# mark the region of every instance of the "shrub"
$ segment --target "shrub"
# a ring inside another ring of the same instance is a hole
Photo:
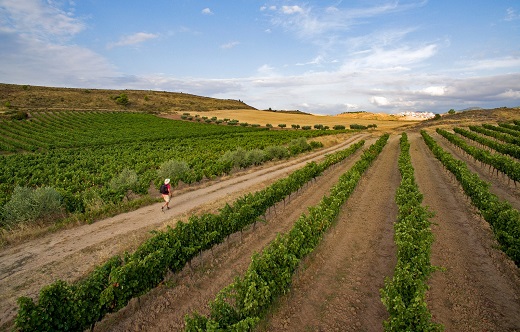
[[[129,104],[129,100],[127,95],[125,93],[121,93],[120,95],[115,97],[114,99],[116,102],[117,103],[121,105],[126,106]]]
[[[124,193],[128,199],[129,198],[128,194],[130,190],[134,190],[135,186],[138,181],[137,173],[133,170],[125,168],[120,173],[113,177],[109,184],[109,188],[114,191],[120,193]]]
[[[335,130],[344,130],[346,127],[343,125],[334,125],[333,128]]]
[[[310,126],[302,126],[302,130],[310,130],[313,128]]]
[[[232,151],[226,151],[223,156],[219,159],[219,162],[224,164],[229,163],[234,167],[240,168],[242,167],[246,167],[247,165],[246,158],[246,154],[247,154],[246,150],[240,147],[236,150]]]
[[[254,149],[246,152],[246,163],[248,166],[253,165],[259,165],[263,163],[263,162],[267,160],[267,154],[264,150],[258,149]]]
[[[267,157],[269,160],[278,159],[284,159],[288,157],[289,156],[289,152],[286,147],[280,146],[268,146],[265,150]]]
[[[269,128],[273,128],[273,125],[268,123],[267,125],[266,123],[266,127]]]
[[[11,119],[16,120],[24,120],[28,118],[28,113],[24,111],[18,111],[12,115],[11,118]]]
[[[301,137],[300,138],[294,139],[290,141],[288,148],[291,154],[295,155],[302,152],[307,151],[311,149],[311,147],[307,142],[305,138]]]
[[[367,129],[367,126],[356,124],[351,124],[350,127],[350,129],[356,129],[360,130]]]
[[[163,163],[158,170],[157,173],[161,183],[165,178],[170,178],[172,185],[177,185],[180,179],[189,183],[191,181],[185,181],[189,176],[191,172],[187,162],[183,161],[174,160],[170,160]]]
[[[287,127],[286,126],[286,124],[278,124],[278,127],[283,128]]]
[[[321,124],[316,124],[315,123],[314,128],[319,130],[323,129],[323,125]]]
[[[293,124],[290,126],[294,129],[299,129],[300,127],[301,126],[297,124]]]
[[[35,189],[17,186],[14,191],[9,201],[3,206],[3,219],[2,226],[7,227],[11,227],[19,223],[35,221],[40,218],[44,218],[60,212],[62,200],[61,196],[54,188],[48,187],[43,187]]]

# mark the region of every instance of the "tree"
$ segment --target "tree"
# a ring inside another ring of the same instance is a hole
[[[286,124],[278,124],[278,127],[283,128],[287,127],[286,126]]]
[[[448,111],[449,112],[447,113],[451,115],[456,113],[457,112],[453,109],[451,109]]]

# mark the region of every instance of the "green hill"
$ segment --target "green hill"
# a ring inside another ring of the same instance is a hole
[[[47,110],[51,111],[68,110],[121,110],[155,112],[165,113],[233,109],[255,109],[239,100],[210,98],[183,93],[145,90],[118,90],[96,89],[62,88],[22,85],[6,84],[0,83],[0,111],[5,113],[11,111],[42,111]]]

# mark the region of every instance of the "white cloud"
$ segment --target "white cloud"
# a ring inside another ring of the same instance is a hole
[[[158,38],[158,35],[156,34],[141,32],[130,35],[122,37],[118,42],[112,43],[108,45],[109,48],[127,46],[140,44],[149,40],[153,39]]]
[[[505,21],[511,21],[515,20],[520,19],[520,15],[518,14],[514,8],[510,7],[511,8],[507,8],[506,13]]]
[[[220,47],[223,49],[230,49],[235,47],[241,43],[237,41],[233,41],[225,44],[222,44]]]
[[[425,88],[421,91],[424,93],[431,96],[441,96],[445,94],[446,90],[446,88],[442,86],[432,86]]]
[[[378,106],[387,106],[390,104],[387,98],[382,96],[374,96],[370,98],[370,102],[375,105]]]
[[[210,8],[204,8],[201,12],[202,14],[207,15],[213,15],[213,13]]]
[[[498,69],[509,68],[513,70],[520,70],[520,56],[506,56],[508,57],[494,58],[477,60],[473,60],[467,61],[462,64],[464,66],[464,70],[468,71],[471,70],[494,70]]]
[[[295,5],[291,6],[282,6],[281,11],[284,14],[290,14],[288,15],[295,14],[304,14],[305,12],[303,8],[299,6]]]
[[[50,41],[70,37],[84,30],[86,26],[82,21],[69,15],[67,12],[53,5],[53,3],[46,3],[36,0],[27,0],[23,1],[17,0],[2,0],[1,4],[2,10],[0,10],[0,27],[4,29],[10,29],[24,35],[27,38]]]

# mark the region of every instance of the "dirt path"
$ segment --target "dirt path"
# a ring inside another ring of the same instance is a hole
[[[427,302],[435,321],[444,324],[446,331],[520,331],[520,275],[518,269],[503,253],[496,249],[496,244],[488,224],[478,215],[453,178],[432,155],[419,134],[410,134],[412,163],[415,169],[415,174],[420,190],[424,196],[424,203],[437,215],[431,220],[434,224],[432,228],[435,238],[432,248],[432,264],[443,267],[446,271],[437,271],[432,275]],[[440,144],[442,138],[435,137]]]
[[[394,198],[400,179],[397,166],[398,148],[398,136],[393,135],[381,154],[364,176],[354,193],[343,207],[337,222],[327,233],[322,242],[310,257],[305,260],[295,279],[290,293],[280,301],[278,307],[267,321],[262,329],[266,331],[383,331],[382,323],[388,315],[380,299],[379,289],[383,287],[385,276],[392,276],[395,263],[395,247],[393,239],[393,224],[397,215],[397,208]]]
[[[284,233],[290,230],[297,219],[301,214],[307,212],[307,207],[315,205],[327,194],[332,186],[337,183],[339,176],[352,166],[361,154],[360,150],[343,163],[334,167],[308,185],[285,204],[281,203],[267,217],[266,223],[258,224],[254,230],[251,228],[241,236],[237,233],[231,238],[229,243],[225,243],[219,246],[212,252],[206,252],[193,263],[193,271],[187,268],[180,273],[169,278],[164,284],[138,300],[134,300],[127,307],[112,315],[96,325],[96,331],[178,331],[184,328],[184,316],[194,311],[205,314],[209,313],[208,303],[215,298],[216,294],[223,288],[233,282],[235,276],[243,274],[249,265],[254,252],[260,252],[268,243],[274,239],[277,233]]]
[[[10,324],[17,310],[16,299],[20,296],[36,296],[42,287],[58,279],[75,281],[112,256],[134,248],[149,236],[149,230],[163,227],[167,224],[172,225],[179,219],[191,214],[203,211],[214,211],[226,202],[230,202],[246,192],[257,190],[303,166],[309,161],[322,159],[324,155],[343,148],[360,139],[366,139],[369,135],[356,135],[338,145],[286,162],[279,163],[266,167],[261,167],[248,173],[210,184],[205,187],[179,194],[174,193],[172,208],[166,214],[160,211],[161,203],[156,204],[87,225],[61,231],[18,245],[2,249],[0,253],[0,328],[4,328]]]

